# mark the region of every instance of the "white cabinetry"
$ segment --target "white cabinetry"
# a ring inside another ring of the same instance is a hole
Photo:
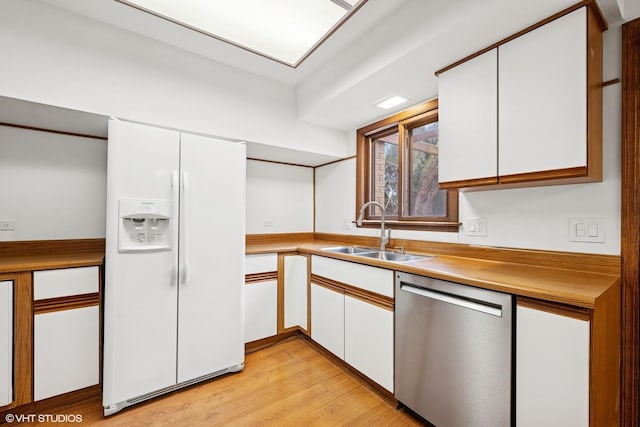
[[[394,353],[394,335],[393,290],[394,276],[393,271],[314,255],[312,259],[311,306],[311,338],[366,376],[389,391],[393,393]]]
[[[344,361],[344,292],[327,288],[311,282],[311,335],[312,339]]]
[[[589,376],[590,322],[578,319],[518,305],[517,309],[516,362],[516,423],[518,427],[549,426],[572,426],[576,427],[589,425]]]
[[[274,253],[270,254],[264,254],[250,255],[246,256],[245,271],[248,276],[257,274],[274,273],[265,280],[251,280],[246,282],[245,289],[245,323],[244,327],[245,337],[245,343],[277,335],[277,254]]]
[[[594,7],[584,6],[536,28],[516,35],[494,45],[492,49],[456,66],[439,71],[439,179],[441,188],[471,187],[496,184],[515,184],[542,181],[549,183],[568,183],[600,181],[602,176],[602,28]]]
[[[439,182],[451,182],[485,178],[489,178],[493,184],[497,182],[497,49],[494,49],[439,75],[439,86],[438,116],[439,124]]]
[[[93,306],[75,309],[51,312],[36,315],[34,322],[34,397],[35,401],[94,385],[99,382],[99,306]]]
[[[344,316],[344,345],[345,361],[389,391],[393,391],[394,377],[394,313],[390,310],[348,295],[345,297]]]
[[[13,400],[13,281],[0,281],[0,407],[10,404]]]
[[[284,255],[284,329],[298,327],[304,330],[308,329],[307,322],[307,298],[308,290],[307,286],[308,272],[308,257],[300,255]]]
[[[99,384],[100,348],[99,268],[95,266],[39,271],[33,272],[34,300],[34,336],[33,341],[34,385],[33,394],[36,401]],[[67,298],[66,302],[50,303],[52,298],[62,299]]]
[[[499,124],[499,170],[501,176],[587,166],[587,29],[586,6],[504,44],[499,47],[499,86],[498,90]]]

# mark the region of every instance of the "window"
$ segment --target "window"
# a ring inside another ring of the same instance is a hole
[[[357,130],[357,183],[356,200],[357,210],[368,201],[374,200],[385,206],[385,219],[391,227],[440,231],[458,231],[458,199],[457,190],[440,190],[438,186],[438,117],[437,100],[433,100]],[[365,213],[363,226],[379,227],[381,215],[379,208],[372,206]]]

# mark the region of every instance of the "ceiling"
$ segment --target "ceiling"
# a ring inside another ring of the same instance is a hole
[[[227,65],[241,69],[295,88],[295,110],[299,119],[314,124],[348,132],[437,95],[437,81],[434,71],[574,4],[576,0],[409,0],[369,0],[304,61],[296,69],[272,60],[112,0],[40,0],[53,5],[179,48]],[[630,0],[600,0],[599,4],[610,22],[619,21],[622,15],[626,19],[639,12]],[[392,95],[398,95],[408,99],[406,103],[389,110],[381,110],[374,104]]]

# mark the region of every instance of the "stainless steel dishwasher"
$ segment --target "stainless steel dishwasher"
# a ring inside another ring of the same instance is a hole
[[[513,299],[511,295],[421,276],[404,273],[396,273],[395,350],[395,394],[398,401],[437,427],[477,427],[486,426],[497,427],[515,425],[512,407],[512,345]]]

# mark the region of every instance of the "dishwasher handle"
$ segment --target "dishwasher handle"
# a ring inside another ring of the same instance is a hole
[[[453,295],[425,289],[420,287],[416,287],[405,283],[400,283],[400,290],[424,297],[451,304],[498,317],[502,317],[502,311],[501,306],[497,307],[493,305],[484,304],[481,302],[477,302],[473,301]]]

